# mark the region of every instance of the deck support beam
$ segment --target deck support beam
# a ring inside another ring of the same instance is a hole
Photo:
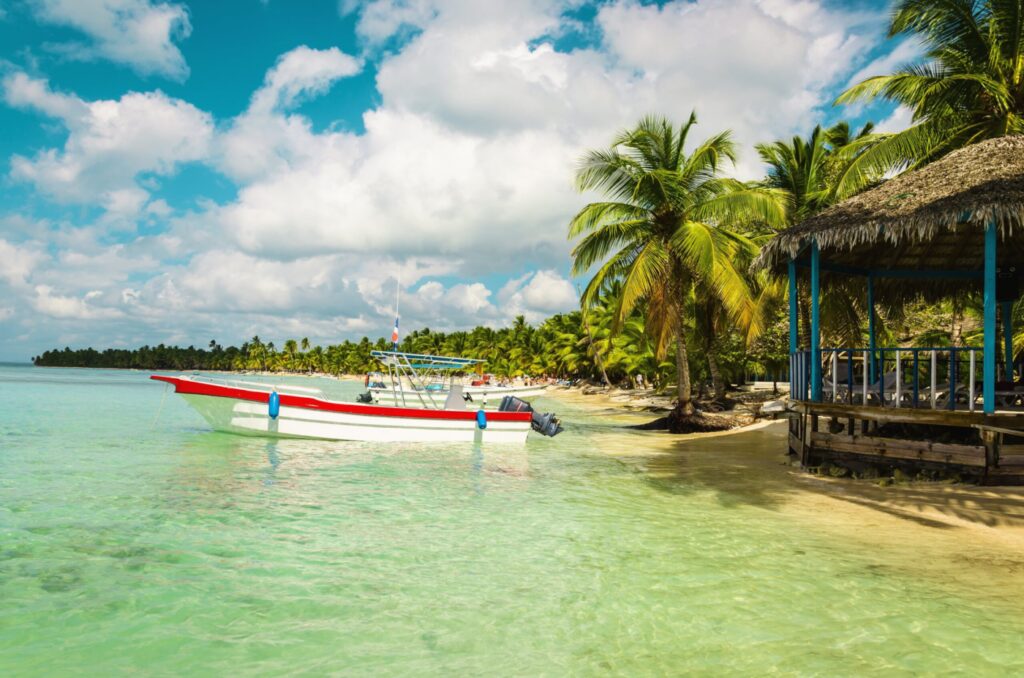
[[[996,273],[998,230],[997,222],[993,221],[986,226],[984,245],[984,291],[983,300],[984,306],[983,409],[984,413],[993,413],[995,408],[996,355],[997,351],[996,326]]]
[[[820,306],[819,302],[820,284],[820,250],[817,242],[812,240],[810,253],[811,267],[811,285],[810,354],[811,400],[820,403],[822,395],[820,341]]]

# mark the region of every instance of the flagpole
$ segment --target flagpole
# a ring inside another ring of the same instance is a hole
[[[393,336],[393,350],[398,351],[398,333],[399,315],[400,293],[400,276],[396,276],[396,292],[395,315],[395,326]]]

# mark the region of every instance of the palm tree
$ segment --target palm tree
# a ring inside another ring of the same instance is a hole
[[[761,160],[768,166],[763,184],[781,192],[786,204],[786,226],[792,226],[825,208],[864,188],[866,184],[882,179],[882,174],[856,174],[859,184],[851,174],[854,160],[885,137],[872,134],[874,126],[869,121],[856,135],[852,135],[848,122],[842,121],[826,129],[817,125],[807,139],[795,135],[790,141],[779,140],[755,145]]]
[[[925,62],[905,65],[892,74],[871,77],[845,91],[837,100],[837,104],[872,100],[879,97],[907,107],[912,111],[914,125],[878,144],[858,160],[857,168],[873,169],[923,165],[951,151],[989,138],[1024,133],[1024,0],[899,0],[894,7],[889,30],[890,36],[913,35],[925,47]]]
[[[296,371],[295,361],[296,363],[296,354],[298,350],[298,343],[293,339],[289,339],[285,341],[284,347],[284,351],[288,359],[288,371]]]
[[[750,313],[750,292],[741,272],[731,263],[743,239],[724,227],[731,222],[757,220],[780,225],[784,219],[784,208],[772,191],[720,176],[725,161],[735,162],[735,148],[728,131],[711,136],[687,155],[685,145],[689,131],[697,120],[694,113],[679,129],[662,117],[644,117],[635,128],[618,134],[610,149],[587,152],[577,173],[577,189],[603,191],[611,200],[588,204],[571,220],[569,238],[582,237],[573,250],[573,274],[579,275],[602,262],[581,297],[582,308],[590,308],[610,281],[622,280],[622,291],[617,300],[616,326],[620,326],[641,300],[646,304],[646,326],[660,360],[671,341],[675,340],[678,401],[670,420],[675,431],[691,427],[694,414],[684,324],[695,283],[705,283],[732,316],[742,319]]]
[[[603,386],[612,386],[601,354],[601,350],[596,341],[592,326],[590,317],[598,306],[598,302],[594,302],[591,309],[584,307],[581,317],[582,326],[585,331],[586,341],[601,376]],[[602,310],[607,310],[606,304]]]
[[[755,145],[758,153],[768,169],[763,184],[779,192],[784,201],[786,209],[786,227],[793,226],[882,178],[882,172],[858,166],[858,160],[888,137],[873,133],[873,124],[869,122],[854,136],[848,122],[842,121],[829,128],[815,127],[807,139],[795,135],[790,141],[780,140]],[[824,309],[834,310],[836,316],[826,323],[833,327],[857,328],[857,306],[848,303],[849,296],[843,291],[833,291],[832,297],[838,292],[841,297],[836,304],[827,299],[823,300]],[[803,342],[809,344],[809,289],[803,285],[800,291],[803,302],[800,306]]]

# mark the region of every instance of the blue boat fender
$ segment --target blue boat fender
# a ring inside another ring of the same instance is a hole
[[[278,417],[280,410],[280,399],[279,394],[274,390],[270,395],[268,401],[268,414],[271,419],[275,419]]]
[[[487,425],[486,415],[485,410],[481,409],[476,412],[476,417],[478,428],[482,430],[486,429]]]

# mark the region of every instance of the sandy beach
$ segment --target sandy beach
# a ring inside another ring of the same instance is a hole
[[[611,429],[602,436],[608,453],[638,466],[656,482],[691,488],[696,486],[715,493],[722,503],[746,503],[781,514],[807,530],[828,538],[859,545],[901,569],[912,564],[918,575],[978,588],[978,595],[1009,596],[1024,594],[1024,488],[911,481],[881,487],[877,481],[823,477],[802,471],[785,456],[786,422],[761,420],[750,425],[724,432],[678,436],[660,432]],[[660,415],[655,412],[636,411],[623,405],[621,396],[560,390],[551,394],[576,406],[600,411],[603,419],[618,426],[644,423]]]

